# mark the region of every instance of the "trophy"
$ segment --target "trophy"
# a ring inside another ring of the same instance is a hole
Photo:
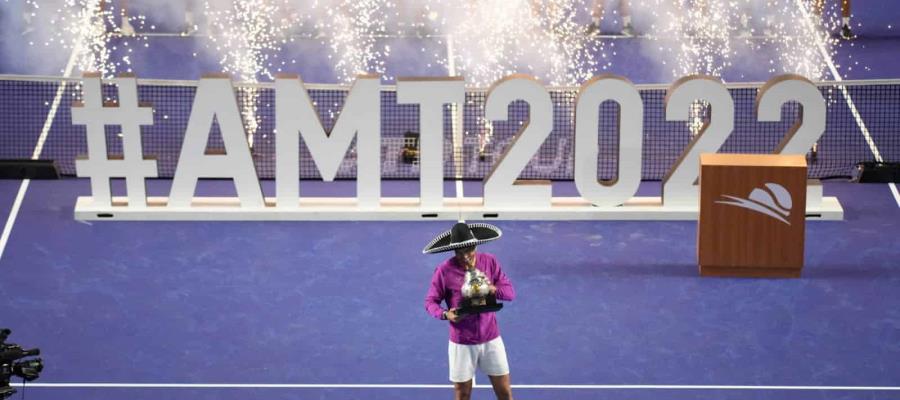
[[[463,285],[461,289],[463,300],[460,306],[456,311],[457,315],[461,315],[478,314],[486,312],[495,312],[500,310],[504,306],[500,303],[497,303],[495,295],[490,294],[490,284],[487,278],[483,272],[473,267],[468,267],[466,271]]]

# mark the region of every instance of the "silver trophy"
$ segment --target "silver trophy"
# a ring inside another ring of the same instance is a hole
[[[456,312],[458,315],[477,314],[488,312],[495,312],[501,309],[503,305],[497,302],[495,296],[490,293],[490,284],[487,278],[483,272],[473,267],[466,269],[463,286],[461,288],[461,292],[463,299],[462,303]]]

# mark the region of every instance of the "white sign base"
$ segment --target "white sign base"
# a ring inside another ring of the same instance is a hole
[[[179,208],[167,208],[167,197],[148,197],[146,208],[128,208],[128,197],[112,197],[112,205],[95,205],[91,197],[79,197],[75,209],[75,218],[79,220],[153,220],[192,221],[215,220],[238,221],[374,221],[473,220],[501,219],[506,220],[696,220],[698,216],[698,205],[663,205],[661,197],[633,197],[622,206],[614,207],[595,207],[581,197],[553,197],[551,207],[515,208],[488,208],[483,206],[483,198],[445,198],[442,207],[426,209],[419,208],[419,198],[397,197],[382,198],[378,208],[359,208],[355,198],[337,198],[319,197],[301,198],[297,208],[276,209],[274,196],[265,198],[266,207],[255,209],[242,208],[238,197],[195,197],[189,207]],[[843,220],[843,210],[836,197],[822,197],[819,204],[807,204],[807,220]]]

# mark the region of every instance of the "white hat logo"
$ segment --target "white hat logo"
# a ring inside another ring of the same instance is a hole
[[[791,224],[786,218],[790,216],[790,211],[792,207],[792,197],[789,191],[779,184],[773,183],[766,183],[764,188],[754,188],[747,199],[729,195],[723,195],[728,201],[724,200],[716,201],[716,203],[736,206],[767,215],[789,225]]]

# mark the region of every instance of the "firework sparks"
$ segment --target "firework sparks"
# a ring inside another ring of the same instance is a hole
[[[606,42],[585,35],[585,26],[577,21],[578,11],[585,6],[583,1],[563,0],[536,1],[532,0],[485,0],[476,2],[466,2],[456,11],[444,10],[450,16],[441,27],[445,35],[452,35],[457,43],[465,44],[456,48],[454,62],[459,72],[465,76],[470,84],[483,87],[512,73],[528,73],[555,86],[576,85],[590,77],[598,69],[608,69],[611,65],[607,59]]]
[[[587,36],[584,20],[593,0],[489,0],[469,1],[427,0],[399,3],[394,0],[316,0],[300,2],[293,0],[246,0],[220,1],[204,0],[204,9],[209,28],[206,45],[215,51],[224,71],[248,82],[271,78],[276,71],[291,70],[298,60],[283,59],[283,48],[296,40],[291,33],[300,32],[328,47],[337,80],[346,84],[362,73],[380,73],[392,78],[384,65],[392,50],[382,38],[390,33],[412,34],[397,27],[415,27],[442,42],[442,37],[453,36],[457,45],[452,54],[421,52],[423,65],[455,65],[458,72],[467,77],[469,84],[483,87],[511,73],[529,73],[554,86],[576,86],[596,74],[612,70],[616,52],[615,39]],[[632,0],[632,10],[642,37],[641,46],[657,48],[658,63],[665,64],[673,79],[687,74],[726,75],[741,57],[762,57],[770,73],[798,73],[813,80],[825,77],[824,55],[815,47],[816,40],[823,40],[831,57],[838,40],[824,34],[839,26],[834,4],[821,17],[812,4],[817,0],[802,0],[806,10],[799,9],[796,0],[694,0],[690,1],[654,0]],[[106,77],[130,68],[129,43],[142,40],[140,36],[115,41],[118,11],[111,2],[99,0],[24,0],[30,15],[42,16],[42,24],[52,26],[54,34],[42,44],[71,50],[79,46],[85,50],[77,62],[80,71],[102,71]],[[128,19],[143,32],[147,17],[137,14]],[[745,38],[742,30],[752,26],[753,38]],[[816,18],[814,25],[797,23],[804,18]]]
[[[277,57],[282,47],[288,40],[287,33],[291,25],[287,15],[288,4],[284,1],[260,0],[242,0],[223,5],[217,2],[204,1],[204,8],[210,23],[209,46],[214,47],[221,56],[220,62],[224,72],[237,75],[242,83],[257,83],[260,76],[275,79],[271,71],[272,59]],[[238,88],[241,110],[248,136],[248,142],[252,148],[255,134],[261,122],[258,113],[258,90],[251,85]]]
[[[455,74],[465,76],[469,85],[482,88],[512,73],[528,73],[553,86],[577,86],[597,74],[630,67],[612,64],[617,57],[616,38],[590,36],[586,31],[586,16],[594,0],[484,0],[472,1],[424,0],[403,3],[395,0],[203,0],[207,35],[194,36],[216,56],[223,71],[249,83],[273,79],[274,72],[293,71],[304,60],[286,59],[286,48],[298,40],[318,41],[327,48],[337,82],[350,83],[361,73],[379,73],[392,80],[392,72],[385,67],[392,50],[385,37],[392,34],[426,36],[448,51],[427,51],[423,45],[417,62],[427,66],[442,65]],[[825,34],[839,26],[835,4],[820,14],[814,7],[815,0],[689,0],[632,0],[632,7],[640,37],[636,43],[647,52],[652,48],[652,60],[667,71],[665,81],[694,73],[738,80],[747,68],[770,74],[795,73],[816,81],[826,78],[826,62],[834,55],[838,40]],[[27,20],[36,19],[41,26],[53,27],[42,46],[77,51],[76,70],[101,72],[107,78],[119,72],[131,72],[131,46],[149,44],[145,36],[123,36],[118,31],[120,11],[113,2],[98,0],[25,0]],[[253,84],[240,87],[237,92],[250,144],[261,123],[258,111],[259,96]],[[705,104],[694,107],[688,126],[695,135],[703,123]],[[128,18],[140,33],[157,29],[141,14]],[[492,141],[490,121],[480,121],[481,151]],[[797,23],[806,19],[813,23]]]
[[[386,20],[394,4],[384,0],[340,0],[319,5],[326,17],[316,22],[316,30],[324,33],[329,40],[330,53],[329,58],[335,60],[334,68],[338,79],[343,82],[351,82],[359,74],[372,73],[385,74],[384,59],[390,55],[390,48],[385,44],[379,44],[377,39],[387,32]]]
[[[115,25],[115,8],[105,7],[102,0],[68,0],[53,2],[26,0],[25,5],[31,24],[55,27],[43,39],[43,46],[61,49],[68,53],[75,52],[75,68],[80,71],[100,72],[104,77],[112,77],[123,64],[131,64],[128,57],[114,62],[112,51],[118,49],[112,43],[115,33],[111,30]],[[122,46],[127,47],[129,42],[123,42]]]
[[[653,23],[647,33],[647,38],[660,52],[669,67],[673,79],[692,74],[702,74],[721,78],[735,66],[734,61],[742,56],[752,57],[755,64],[768,65],[768,73],[796,73],[815,81],[824,78],[826,57],[817,50],[816,41],[825,39],[828,57],[833,57],[836,40],[825,34],[835,29],[837,19],[832,12],[821,16],[812,11],[814,0],[803,0],[805,9],[799,9],[795,0],[767,0],[763,3],[746,0],[696,0],[682,4],[668,0],[645,0],[638,9],[647,11]],[[798,23],[805,18],[815,18],[812,24]]]
[[[667,0],[646,0],[641,9],[646,10],[657,24],[652,25],[647,36],[650,42],[660,50],[663,62],[670,67],[671,80],[690,75],[708,75],[725,80],[725,75],[735,67],[735,60],[744,57],[751,66],[766,65],[768,74],[795,73],[815,81],[824,79],[826,57],[833,57],[836,39],[828,38],[825,32],[834,30],[836,18],[831,14],[819,15],[810,11],[815,0],[804,0],[804,9],[798,9],[796,0],[766,0],[762,8],[750,0],[695,0],[684,4]],[[699,133],[709,115],[708,103],[700,101],[692,105],[687,125],[692,136]],[[825,55],[818,50],[816,40],[825,40],[826,48]],[[798,23],[805,18],[817,18],[812,24]],[[750,29],[750,22],[755,22],[756,29]]]

